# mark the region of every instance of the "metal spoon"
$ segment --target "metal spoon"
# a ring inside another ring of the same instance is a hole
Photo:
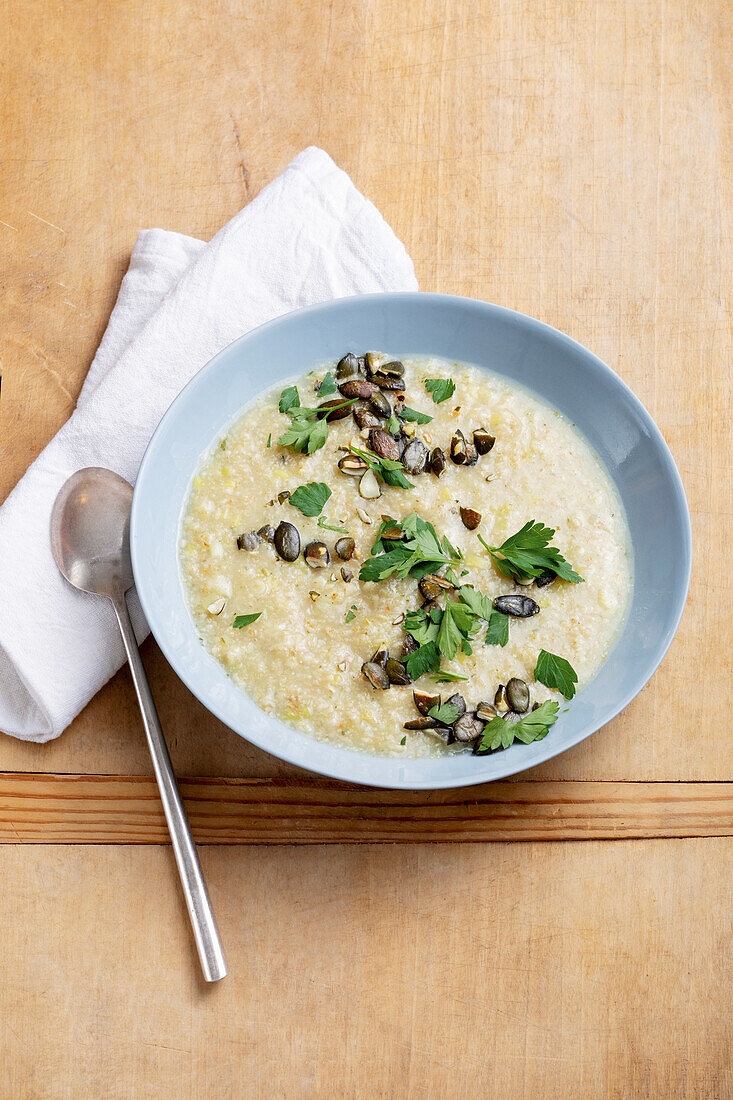
[[[51,546],[58,567],[67,580],[78,589],[107,597],[112,603],[117,617],[142,715],[150,751],[204,976],[207,981],[217,981],[227,975],[227,965],[205,883],[129,616],[125,595],[134,585],[129,546],[129,528],[132,488],[124,479],[107,469],[92,467],[78,471],[66,481],[55,500],[50,523]]]

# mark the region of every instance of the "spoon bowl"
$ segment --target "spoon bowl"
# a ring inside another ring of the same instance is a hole
[[[125,597],[134,584],[130,555],[129,535],[132,488],[122,477],[107,469],[91,467],[75,472],[62,487],[53,506],[50,524],[50,537],[53,555],[62,574],[73,586],[86,592],[107,597],[111,601],[121,633],[140,708],[151,756],[204,976],[207,981],[217,981],[227,974],[226,961],[205,883],[153,699],[139,652]]]
[[[134,585],[129,548],[129,529],[132,488],[124,479],[112,471],[104,468],[90,467],[77,472],[69,478],[58,494],[51,515],[51,543],[53,555],[61,572],[72,585],[87,592],[110,597],[127,592]]]

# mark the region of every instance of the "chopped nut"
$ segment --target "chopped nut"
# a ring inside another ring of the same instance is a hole
[[[226,598],[221,597],[210,604],[207,608],[208,613],[213,616],[218,616],[223,610],[227,602]]]
[[[356,511],[358,516],[363,523],[367,525],[372,525],[373,521],[372,519],[366,511],[358,507],[357,506]]]

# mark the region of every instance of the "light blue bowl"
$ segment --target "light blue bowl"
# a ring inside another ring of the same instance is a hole
[[[652,419],[623,381],[591,352],[557,330],[521,314],[475,300],[432,294],[406,293],[349,298],[292,313],[256,329],[227,347],[200,371],[171,405],[158,427],[145,454],[135,488],[131,526],[132,559],[137,589],[148,623],[165,656],[189,689],[222,721],[252,743],[285,760],[323,775],[373,786],[414,789],[457,787],[502,778],[540,763],[579,743],[618,714],[650,679],[672,641],[685,604],[691,569],[691,534],[689,514],[681,480],[667,446]],[[629,522],[634,556],[634,587],[631,607],[622,634],[595,679],[582,690],[543,741],[480,757],[460,753],[436,759],[398,759],[374,756],[319,742],[265,713],[240,690],[202,646],[184,598],[177,553],[180,520],[192,478],[202,454],[241,408],[277,381],[343,355],[347,349],[385,348],[396,354],[432,354],[488,368],[529,387],[574,422],[596,450],[618,488]]]

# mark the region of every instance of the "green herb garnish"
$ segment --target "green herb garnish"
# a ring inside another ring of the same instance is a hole
[[[363,451],[351,445],[350,451],[367,463],[369,467],[383,482],[391,486],[412,489],[415,485],[406,479],[404,472],[404,467],[401,461],[384,458],[381,458]]]
[[[326,419],[313,419],[297,417],[293,419],[290,428],[278,439],[278,444],[284,446],[292,446],[296,451],[310,455],[325,445],[328,434],[328,425]]]
[[[405,746],[407,738],[405,734],[401,739],[400,744],[401,746]]]
[[[280,396],[279,403],[279,411],[285,414],[289,414],[293,408],[298,408],[301,404],[297,386],[292,386],[283,390]]]
[[[445,725],[451,726],[461,714],[460,704],[447,702],[439,706],[432,707],[428,712],[428,716],[433,718]]]
[[[401,409],[400,417],[403,421],[414,422],[421,425],[431,422],[433,418],[429,415],[406,406]]]
[[[565,659],[542,649],[539,654],[534,672],[535,679],[550,688],[558,690],[568,699],[572,699],[575,694],[578,680],[577,674],[569,662]]]
[[[492,718],[485,727],[476,751],[480,754],[503,748],[509,748],[515,739],[525,744],[543,739],[557,720],[559,707],[558,702],[546,701],[535,710],[525,715],[520,721],[510,722],[501,717]]]
[[[233,627],[239,629],[248,626],[257,620],[261,616],[262,612],[255,613],[252,613],[236,616],[233,622]]]
[[[468,677],[451,672],[447,670],[441,670],[436,674],[429,677],[434,681],[442,683],[446,683],[464,681],[468,681]]]
[[[401,578],[412,576],[419,579],[443,565],[457,565],[457,553],[446,538],[441,543],[432,524],[426,522],[419,518],[416,513],[412,513],[401,521],[401,526],[408,537],[406,541],[398,542],[388,551],[371,556],[361,568],[359,576],[363,581],[379,581],[395,575]]]
[[[557,548],[548,545],[556,531],[530,519],[520,530],[510,537],[499,547],[490,546],[479,533],[477,537],[490,554],[494,565],[502,575],[515,581],[540,576],[543,571],[549,569],[553,571],[562,579],[571,583],[583,582],[583,578],[575,572]]]
[[[416,680],[426,672],[439,667],[440,658],[435,641],[429,641],[417,650],[407,656],[405,660],[405,666],[412,680]]]
[[[509,616],[498,611],[492,611],[488,621],[488,627],[485,639],[485,644],[490,645],[498,645],[502,647],[507,645],[509,634]]]
[[[332,525],[326,522],[326,517],[320,516],[316,524],[321,528],[323,528],[333,532],[344,534],[348,534],[347,529],[341,526]]]
[[[271,447],[271,441],[272,437],[271,433],[270,433],[267,440],[266,447],[269,448]]]
[[[320,515],[326,502],[331,497],[332,492],[326,484],[321,482],[311,482],[296,489],[290,496],[288,502],[300,510],[304,516],[313,517]]]
[[[440,404],[451,397],[455,391],[455,384],[453,380],[449,378],[447,379],[425,379],[425,390],[432,394],[433,403]]]
[[[308,408],[301,406],[297,387],[291,386],[282,391],[279,402],[279,411],[291,417],[291,425],[279,439],[278,444],[284,446],[292,446],[296,451],[310,455],[325,445],[328,434],[328,425],[327,416],[339,408],[353,405],[356,399],[346,399],[338,405],[330,408]]]
[[[319,397],[324,397],[337,392],[337,386],[332,374],[328,371],[318,389],[318,393]]]
[[[400,430],[400,423],[393,411],[386,425],[386,431],[395,436]]]
[[[345,618],[345,622],[348,623],[352,621],[356,616],[357,606],[352,604]]]

